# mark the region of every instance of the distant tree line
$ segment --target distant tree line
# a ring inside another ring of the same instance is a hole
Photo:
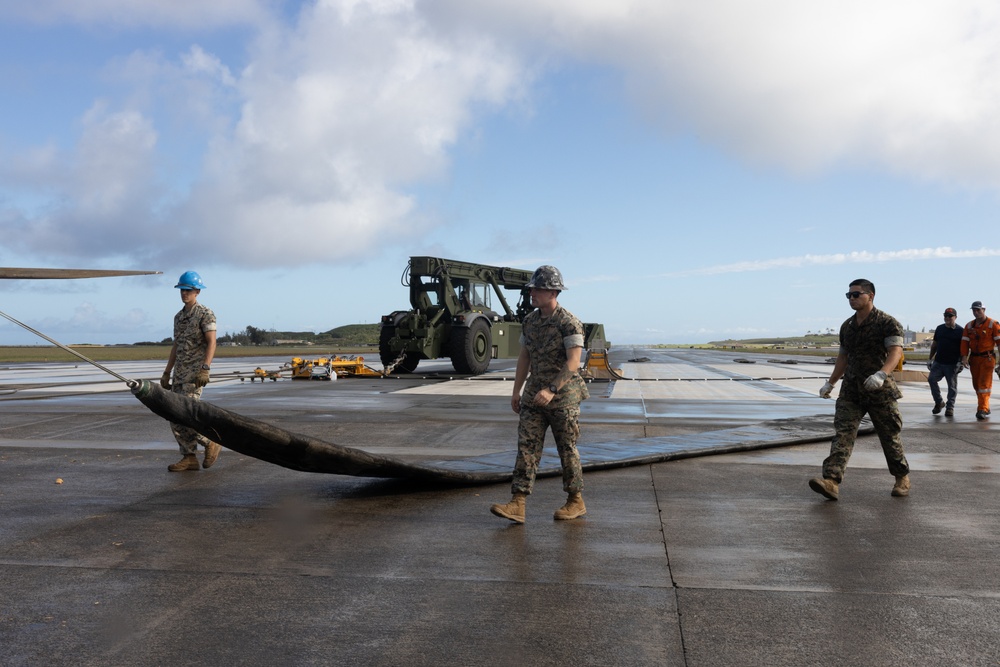
[[[377,346],[379,340],[380,324],[355,324],[341,326],[325,332],[317,333],[309,331],[298,332],[269,330],[249,325],[244,330],[236,332],[227,332],[217,338],[218,344],[248,346],[273,346],[285,343],[294,344],[341,346]],[[145,341],[133,343],[138,346],[149,346],[172,345],[173,339],[169,337],[159,342]]]
[[[279,333],[273,330],[269,331],[249,325],[242,331],[234,333],[227,332],[216,340],[220,344],[227,344],[249,346],[267,346],[276,344],[279,337]]]
[[[277,331],[273,329],[267,330],[248,325],[242,332],[226,333],[218,338],[219,344],[262,346],[277,345],[281,342],[300,343],[315,345],[378,345],[380,324],[358,324],[341,326],[325,332],[316,333],[309,331]]]
[[[811,331],[807,331],[805,335],[807,337],[817,336],[816,337],[822,336],[826,336],[837,335],[837,332],[832,328],[828,328],[824,331],[819,331],[819,330],[815,332]]]

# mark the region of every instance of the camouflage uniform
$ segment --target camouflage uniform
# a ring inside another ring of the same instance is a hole
[[[870,416],[882,446],[889,470],[896,477],[907,475],[909,471],[900,436],[903,421],[896,402],[902,395],[892,377],[888,376],[881,388],[871,391],[864,389],[864,382],[871,375],[881,370],[887,358],[889,346],[903,346],[903,328],[895,318],[874,308],[861,325],[857,324],[853,316],[844,322],[840,330],[840,349],[848,355],[848,362],[841,389],[836,404],[834,423],[836,434],[832,442],[830,456],[823,462],[823,477],[841,483],[847,463],[852,453],[860,423],[866,413]]]
[[[512,493],[530,494],[542,454],[546,428],[551,427],[561,462],[564,491],[578,494],[583,488],[582,468],[576,446],[579,433],[580,403],[590,397],[587,386],[576,371],[547,406],[542,407],[532,404],[537,392],[555,382],[560,373],[566,369],[567,350],[574,347],[583,347],[584,331],[582,323],[569,311],[559,306],[548,319],[543,319],[538,309],[524,319],[521,345],[528,351],[530,362],[530,374],[521,397],[518,432],[518,450],[513,477]]]
[[[172,391],[196,399],[200,399],[203,388],[196,385],[195,380],[204,362],[208,344],[205,333],[216,330],[216,318],[212,310],[203,305],[196,303],[188,313],[184,308],[175,315],[173,334],[176,347],[176,360],[173,368]],[[204,447],[211,441],[188,427],[171,422],[171,429],[183,455],[196,454],[198,443]]]

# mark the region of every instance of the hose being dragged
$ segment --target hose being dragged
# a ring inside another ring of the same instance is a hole
[[[296,471],[369,477],[400,478],[461,484],[481,484],[510,481],[510,470],[494,470],[469,471],[441,466],[428,466],[370,453],[363,450],[344,446],[289,431],[268,423],[227,410],[216,405],[162,389],[157,383],[143,380],[132,386],[132,394],[155,414],[173,423],[183,424],[222,446],[242,454]]]

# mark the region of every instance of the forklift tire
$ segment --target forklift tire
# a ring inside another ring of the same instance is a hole
[[[468,327],[452,328],[452,338],[450,342],[450,355],[455,371],[461,374],[477,375],[487,372],[492,355],[492,347],[491,328],[485,320],[480,318],[472,322]]]

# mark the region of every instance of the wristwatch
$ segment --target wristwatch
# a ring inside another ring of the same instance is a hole
[[[201,369],[204,370],[210,370],[210,365],[204,364],[202,364]]]
[[[558,389],[555,384],[551,384],[547,387],[549,391],[554,394],[558,393]]]

